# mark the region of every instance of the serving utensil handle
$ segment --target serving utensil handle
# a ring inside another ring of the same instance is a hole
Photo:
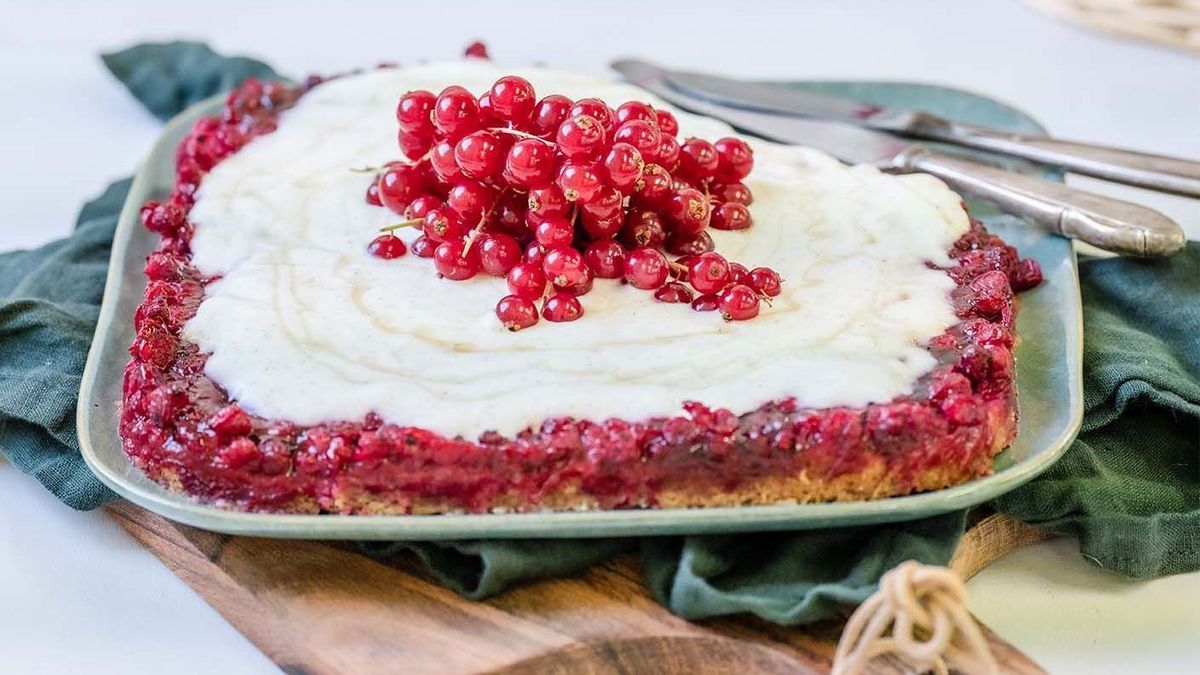
[[[1008,213],[1028,219],[1061,235],[1088,243],[1113,253],[1144,257],[1172,256],[1184,247],[1186,239],[1181,227],[1167,216],[1148,207],[1071,188],[1063,184],[1034,178],[978,163],[937,153],[918,145],[898,157],[894,168],[908,172],[924,172],[939,177],[958,191],[994,203]]]
[[[1024,158],[1082,174],[1166,193],[1200,199],[1200,162],[1179,158],[1093,144],[1056,139],[1045,136],[1002,132],[992,129],[931,118],[931,124],[916,122],[921,136],[988,151]]]

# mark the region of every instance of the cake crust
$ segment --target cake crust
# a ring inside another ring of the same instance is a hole
[[[274,131],[277,116],[318,80],[296,89],[250,81],[231,94],[222,117],[201,119],[179,148],[175,191],[168,201],[143,208],[143,222],[161,238],[146,264],[147,289],[134,319],[137,334],[125,374],[120,424],[123,446],[132,463],[167,488],[225,508],[266,512],[372,514],[417,514],[630,508],[677,508],[876,499],[950,487],[991,473],[993,457],[1016,436],[1017,410],[1013,356],[1017,302],[1013,292],[1037,285],[1041,272],[975,220],[949,253],[955,264],[944,271],[956,283],[951,299],[960,321],[927,345],[937,363],[910,394],[860,408],[805,409],[792,399],[775,400],[740,414],[690,401],[679,416],[639,420],[554,418],[509,438],[488,431],[475,440],[448,438],[418,427],[389,424],[377,416],[306,426],[249,415],[204,373],[207,355],[181,337],[183,325],[195,314],[209,282],[191,263],[189,210],[203,174],[254,137]]]

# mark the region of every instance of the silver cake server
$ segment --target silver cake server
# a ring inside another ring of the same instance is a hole
[[[1032,160],[1082,174],[1162,192],[1200,198],[1200,162],[1081,142],[1062,140],[1042,135],[1014,133],[952,121],[923,110],[883,107],[833,95],[696,73],[660,69],[666,84],[687,95],[730,107],[843,121],[906,136],[933,140]]]
[[[1186,237],[1179,225],[1165,215],[1153,209],[936,152],[922,144],[901,137],[848,124],[729,107],[684,94],[667,84],[662,70],[640,61],[617,61],[611,66],[634,84],[681,108],[722,120],[746,132],[774,141],[810,146],[829,153],[848,163],[868,163],[896,173],[925,172],[939,177],[957,191],[995,203],[1004,211],[1027,219],[1066,237],[1077,239],[1114,253],[1147,257],[1169,256],[1183,249]]]

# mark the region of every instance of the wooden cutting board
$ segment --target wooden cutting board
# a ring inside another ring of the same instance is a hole
[[[346,544],[227,536],[176,524],[124,501],[107,508],[115,519],[287,673],[311,675],[369,675],[377,673],[558,673],[570,674],[663,673],[828,673],[841,624],[834,622],[800,628],[782,627],[746,616],[689,622],[671,614],[652,600],[633,557],[619,557],[575,578],[542,581],[519,587],[484,602],[468,601],[434,582],[411,554],[384,560],[366,557]],[[993,515],[971,527],[950,565],[966,579],[1009,550],[1047,537],[1041,530]],[[985,627],[994,653],[1007,673],[1043,673],[1041,668]],[[881,659],[873,664],[878,673],[905,672],[898,661]]]

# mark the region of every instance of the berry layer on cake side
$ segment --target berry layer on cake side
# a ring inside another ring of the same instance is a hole
[[[220,116],[200,119],[178,148],[175,192],[142,209],[142,223],[160,238],[146,265],[147,285],[125,374],[119,429],[128,458],[160,485],[225,508],[265,512],[406,514],[706,506],[876,499],[953,486],[988,474],[1017,431],[1015,293],[1040,284],[1041,269],[969,216],[961,199],[933,176],[884,174],[868,166],[848,167],[817,151],[740,137],[719,121],[683,113],[631,86],[589,76],[537,69],[503,69],[476,57],[462,62],[384,69],[290,86],[249,81],[231,93]]]

